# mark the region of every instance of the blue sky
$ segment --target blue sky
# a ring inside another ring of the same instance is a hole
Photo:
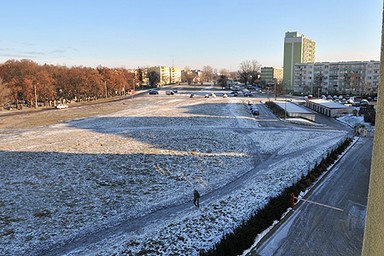
[[[165,65],[183,68],[187,65],[200,70],[205,65],[210,65],[219,70],[223,68],[237,70],[240,63],[244,60],[256,60],[263,66],[282,67],[284,34],[288,31],[297,31],[316,41],[316,61],[380,60],[381,25],[383,5],[382,0],[203,0],[186,1],[166,0],[113,0],[107,1],[91,0],[4,0],[1,2],[0,29],[0,63],[10,59],[31,59],[41,64],[45,63],[57,65],[78,66],[98,66],[134,68],[140,66]]]

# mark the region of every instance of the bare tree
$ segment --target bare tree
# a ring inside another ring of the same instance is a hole
[[[182,74],[182,81],[187,81],[188,85],[190,85],[193,81],[195,77],[195,74],[194,73],[189,66],[186,66],[183,71]]]
[[[259,75],[260,65],[256,60],[252,60],[252,61],[247,60],[240,63],[240,67],[239,71],[240,81],[246,84],[248,83],[253,84],[259,79]]]
[[[152,88],[153,87],[160,82],[160,75],[157,69],[153,68],[152,68],[148,69],[147,77],[148,75],[149,84]]]
[[[313,96],[315,96],[320,97],[321,91],[322,93],[323,86],[324,76],[321,71],[319,73],[314,75],[313,92],[312,91]]]
[[[214,75],[213,68],[211,66],[207,65],[208,66],[204,66],[202,70],[202,82],[209,82],[213,80]]]
[[[281,80],[274,78],[274,87],[275,101],[283,92],[283,85]]]
[[[2,106],[7,103],[11,100],[11,96],[12,92],[11,91],[3,81],[2,77],[1,79],[0,77],[0,106]]]
[[[219,75],[219,76],[217,80],[217,84],[223,88],[221,89],[225,89],[225,88],[229,89],[228,86],[228,77],[226,75],[223,74]]]
[[[219,72],[219,75],[223,75],[229,78],[230,77],[230,73],[229,70],[225,69],[221,69]]]

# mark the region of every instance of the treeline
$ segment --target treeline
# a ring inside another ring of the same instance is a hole
[[[254,244],[256,236],[272,225],[274,221],[279,220],[291,205],[291,194],[298,195],[310,187],[315,182],[319,179],[322,174],[328,170],[328,169],[348,147],[352,141],[351,137],[346,139],[334,149],[311,170],[309,170],[306,176],[303,175],[300,180],[282,191],[281,194],[275,197],[271,198],[263,208],[255,211],[248,220],[244,220],[241,225],[236,228],[230,233],[223,236],[221,240],[209,250],[203,250],[200,252],[200,256],[235,255],[241,255],[243,251],[249,248]]]
[[[85,67],[81,66],[77,67],[72,67],[49,65],[48,64],[40,65],[30,60],[10,60],[0,65],[0,89],[2,92],[0,95],[0,104],[13,103],[20,104],[33,105],[36,99],[40,103],[62,100],[73,100],[80,101],[120,95],[127,93],[130,89],[135,88],[136,79],[135,73],[123,68],[115,68],[113,69],[100,66],[96,68]]]

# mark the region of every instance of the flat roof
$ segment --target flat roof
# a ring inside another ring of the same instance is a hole
[[[313,112],[296,104],[289,101],[274,101],[277,105],[283,109],[286,109],[287,112],[292,113],[298,113],[313,114]]]
[[[309,102],[323,106],[327,108],[334,109],[344,109],[351,108],[351,107],[344,105],[340,103],[337,103],[335,102],[322,99],[311,99],[313,100],[308,100]]]

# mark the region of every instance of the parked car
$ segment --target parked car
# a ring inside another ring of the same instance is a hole
[[[255,105],[251,105],[250,108],[252,114],[255,115],[259,115],[260,114],[259,110]]]
[[[365,106],[369,105],[369,104],[368,100],[364,99],[363,98],[360,102],[360,106]]]
[[[253,97],[253,94],[250,92],[245,92],[243,95],[246,97]]]
[[[160,93],[156,90],[149,90],[149,94],[152,95],[156,95]]]
[[[174,91],[170,90],[167,90],[166,93],[166,95],[174,95]]]
[[[64,109],[68,108],[68,105],[63,104],[59,104],[54,108],[59,109]]]

